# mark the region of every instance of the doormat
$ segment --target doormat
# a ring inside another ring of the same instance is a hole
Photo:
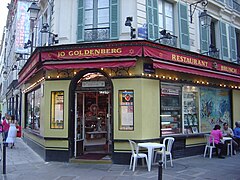
[[[89,153],[76,157],[76,159],[82,159],[97,160],[101,160],[104,156],[105,158],[106,154],[92,153]]]

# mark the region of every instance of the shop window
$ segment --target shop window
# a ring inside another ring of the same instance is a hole
[[[226,122],[231,126],[231,119],[230,94],[229,90],[225,90],[212,88],[206,88],[202,87],[201,89],[200,87],[200,107],[201,127],[201,131],[204,132],[210,132],[217,123],[218,123],[221,127],[223,123]]]
[[[27,112],[26,113],[26,122],[25,127],[31,129],[39,131],[40,127],[40,112],[41,96],[41,92],[40,88],[39,88],[31,92],[29,92],[26,96],[26,103],[27,101],[26,108]]]
[[[134,130],[134,91],[132,90],[120,90],[119,93],[119,130]]]
[[[51,129],[63,129],[64,127],[64,92],[62,91],[56,91],[51,93],[51,126],[50,124]]]
[[[182,107],[181,98],[181,87],[176,85],[177,86],[173,85],[163,84],[161,86],[161,115],[160,113],[161,121],[161,129],[162,135],[173,134],[177,134],[182,133],[182,126],[181,111]]]
[[[188,134],[197,133],[199,132],[199,90],[197,87],[193,86],[183,86],[183,111],[184,129],[184,134]]]

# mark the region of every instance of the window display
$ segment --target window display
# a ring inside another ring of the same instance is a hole
[[[198,88],[194,86],[184,86],[183,89],[183,111],[184,129],[184,134],[188,134],[197,133],[199,132],[199,97]]]
[[[51,95],[51,129],[63,129],[64,121],[64,92],[62,91],[58,91],[56,92],[52,92]]]
[[[33,129],[38,131],[40,128],[40,112],[41,96],[41,92],[40,88],[39,88],[31,92],[29,92],[26,96],[26,103],[27,101],[26,108],[27,112],[26,113],[26,123],[25,121],[26,128]]]
[[[181,87],[179,86],[170,85],[166,84],[162,84],[161,87],[161,115],[160,113],[161,121],[161,131],[163,135],[170,134],[177,134],[182,132],[182,128],[181,111]]]

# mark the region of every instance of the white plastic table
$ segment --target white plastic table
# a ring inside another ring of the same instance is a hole
[[[138,143],[138,147],[140,147],[148,149],[148,171],[151,171],[151,167],[154,153],[154,149],[158,148],[162,148],[163,149],[162,160],[164,159],[165,167],[166,169],[166,158],[164,158],[165,156],[165,145],[163,144],[158,143],[154,143],[148,142],[150,143]]]
[[[230,141],[230,146],[231,150],[230,154],[232,157],[233,149],[232,138],[230,137],[223,137],[222,142],[225,143],[225,141]],[[227,146],[227,151],[229,151],[228,147]]]

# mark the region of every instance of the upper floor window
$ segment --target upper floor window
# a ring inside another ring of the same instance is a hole
[[[118,6],[119,0],[78,0],[78,22],[77,41],[99,41],[111,39],[117,39],[118,37],[118,25],[119,21],[118,16]]]
[[[174,27],[173,10],[173,4],[166,1],[164,1],[160,0],[159,3],[159,25],[160,31],[164,29],[168,32],[171,32],[169,33],[174,34]]]

